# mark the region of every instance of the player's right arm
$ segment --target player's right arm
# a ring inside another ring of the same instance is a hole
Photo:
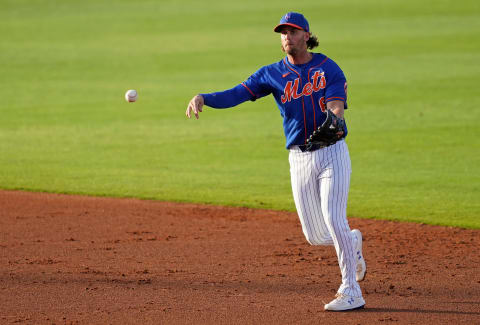
[[[190,119],[192,112],[198,120],[199,116],[199,113],[203,111],[203,106],[206,105],[213,108],[227,108],[236,106],[248,100],[252,100],[252,101],[265,96],[271,93],[268,83],[265,76],[265,66],[256,72],[244,82],[230,89],[224,91],[205,94],[201,94],[194,96],[187,107],[186,116]]]
[[[248,100],[252,100],[253,94],[247,90],[243,83],[233,88],[224,91],[206,94],[200,94],[193,97],[189,104],[187,108],[186,115],[190,119],[192,111],[196,118],[199,119],[199,112],[202,112],[202,107],[205,105],[209,106],[213,108],[228,108],[233,107],[242,103]]]

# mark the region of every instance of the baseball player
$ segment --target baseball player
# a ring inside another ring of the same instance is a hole
[[[359,284],[365,278],[366,266],[362,252],[362,236],[359,230],[350,230],[346,215],[347,199],[350,182],[351,164],[347,145],[344,140],[348,132],[344,120],[344,111],[347,107],[347,84],[343,72],[333,60],[322,54],[308,51],[318,46],[318,39],[311,34],[308,22],[302,14],[291,12],[284,15],[273,31],[281,34],[281,46],[287,56],[278,62],[262,67],[246,80],[235,87],[225,91],[195,95],[189,103],[186,112],[188,119],[193,113],[197,119],[204,105],[214,108],[226,108],[235,106],[248,100],[254,101],[269,94],[273,95],[281,114],[289,157],[292,190],[295,204],[306,240],[312,245],[333,245],[336,251],[342,278],[342,282],[334,300],[324,306],[325,311],[344,311],[363,308],[365,304]]]

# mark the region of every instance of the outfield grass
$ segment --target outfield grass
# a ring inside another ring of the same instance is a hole
[[[280,116],[272,98],[266,98],[228,110],[206,109],[198,122],[184,118],[185,107],[193,94],[229,88],[244,80],[259,67],[281,59],[279,37],[271,30],[286,11],[293,10],[304,12],[320,42],[320,51],[333,58],[343,69],[349,81],[348,140],[353,168],[348,215],[357,217],[401,220],[466,227],[480,228],[480,91],[480,6],[477,1],[296,1],[296,8],[286,1],[165,1],[75,1],[3,0],[0,15],[0,98],[0,188],[207,203],[294,210],[289,181],[289,170]],[[132,105],[123,100],[125,90],[138,89],[140,100]]]

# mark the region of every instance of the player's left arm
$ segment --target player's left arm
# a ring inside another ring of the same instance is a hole
[[[331,110],[338,118],[344,119],[344,115],[345,107],[344,101],[340,100],[334,100],[327,102],[327,109]]]
[[[341,122],[343,123],[341,127],[342,130],[338,130],[338,132],[336,133],[339,138],[343,137],[345,132],[344,127],[344,123],[340,120],[344,120],[345,103],[341,100],[334,100],[327,102],[327,109],[333,112],[337,118],[341,119],[337,122]]]
[[[347,84],[345,76],[343,72],[337,64],[333,61],[329,60],[326,72],[327,76],[327,85],[325,91],[325,100],[327,109],[333,112],[339,119],[344,119],[344,112],[347,107]]]

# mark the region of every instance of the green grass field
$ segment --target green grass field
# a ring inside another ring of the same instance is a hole
[[[0,188],[207,203],[287,210],[294,210],[281,119],[272,97],[227,110],[206,109],[199,121],[187,120],[183,114],[188,102],[195,93],[227,89],[244,80],[260,67],[282,59],[279,36],[271,31],[284,13],[291,10],[304,12],[320,42],[319,51],[333,58],[343,69],[349,82],[348,139],[353,168],[348,212],[349,216],[411,221],[465,227],[480,228],[480,91],[480,5],[476,0],[382,1],[297,1],[293,8],[290,1],[146,1],[3,0],[0,15],[0,99]],[[128,105],[122,96],[131,88],[139,90],[139,102]]]

